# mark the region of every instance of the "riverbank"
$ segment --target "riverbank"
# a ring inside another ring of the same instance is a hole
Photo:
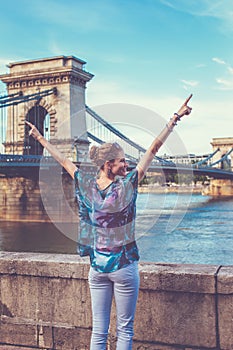
[[[138,187],[138,193],[159,193],[157,194],[164,193],[180,193],[187,194],[193,193],[198,194],[202,194],[205,188],[205,186],[199,185],[194,186],[192,185],[188,186],[184,185],[178,186],[173,185],[167,186],[162,186],[155,184],[151,185],[143,185]]]

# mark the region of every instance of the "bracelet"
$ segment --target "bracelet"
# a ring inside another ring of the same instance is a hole
[[[170,121],[172,121],[172,126],[176,126],[177,125],[177,121],[175,120],[174,122],[173,118],[170,118]]]
[[[38,141],[42,138],[44,137],[42,135],[38,135],[40,136],[37,136],[36,140]]]
[[[175,113],[173,114],[177,116],[177,120],[180,121],[181,117],[178,113]]]

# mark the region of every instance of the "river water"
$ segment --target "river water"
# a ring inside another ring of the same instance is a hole
[[[233,197],[216,199],[198,194],[182,194],[170,193],[156,194],[152,193],[148,194],[144,193],[138,195],[137,206],[136,237],[140,252],[141,261],[180,263],[210,264],[233,265]],[[0,222],[0,251],[7,251],[30,252],[44,252],[76,254],[76,245],[75,241],[67,237],[54,224],[46,223],[4,222]]]

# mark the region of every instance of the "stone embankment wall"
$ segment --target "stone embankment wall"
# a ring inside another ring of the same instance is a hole
[[[87,278],[89,267],[88,260],[82,259],[75,255],[0,252],[0,349],[9,350],[57,349],[68,350],[80,350],[89,349],[89,345],[91,333],[91,315],[90,298]],[[144,350],[233,350],[233,266],[193,265],[186,265],[146,263],[140,263],[140,271],[141,283],[135,323],[135,333],[133,349]],[[113,304],[113,314],[109,340],[109,350],[114,350],[116,345],[115,330],[115,308]]]
[[[22,177],[17,177],[15,178],[0,178],[0,208],[1,212],[0,219],[9,221],[30,221],[30,217],[32,221],[49,221],[49,220],[43,207],[43,204],[40,197],[40,189],[37,180],[30,179],[26,179]]]
[[[41,175],[40,180],[34,176],[26,178],[22,177],[6,177],[0,178],[0,220],[11,221],[50,222],[51,220],[55,222],[77,222],[77,204],[75,198],[74,182],[69,175],[61,175],[61,168],[54,168],[50,171]]]

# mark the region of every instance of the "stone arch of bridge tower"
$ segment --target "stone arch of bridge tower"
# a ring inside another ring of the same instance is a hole
[[[232,166],[231,162],[232,163],[231,155],[228,155],[227,157],[220,162],[220,168],[224,170],[231,170],[231,164]],[[222,158],[226,156],[228,152],[223,152],[221,155]]]
[[[50,116],[50,133],[53,137],[57,129],[56,128],[57,118],[56,116],[57,112],[54,106],[50,103],[44,98],[42,98],[38,100],[40,101],[31,101],[26,104],[25,113],[25,117],[31,109],[37,105],[38,106],[40,106],[44,108]]]
[[[45,98],[41,98],[35,102],[36,101],[31,101],[26,104],[25,111],[25,119],[29,121],[34,124],[45,138],[50,139],[47,135],[54,136],[56,129],[57,118],[56,117],[56,111],[53,105],[49,103]],[[38,142],[28,135],[28,127],[25,127],[24,142],[24,149],[22,153],[32,155],[43,155],[43,148]],[[49,120],[49,127],[48,134],[44,134],[44,126],[46,118],[50,119]]]

